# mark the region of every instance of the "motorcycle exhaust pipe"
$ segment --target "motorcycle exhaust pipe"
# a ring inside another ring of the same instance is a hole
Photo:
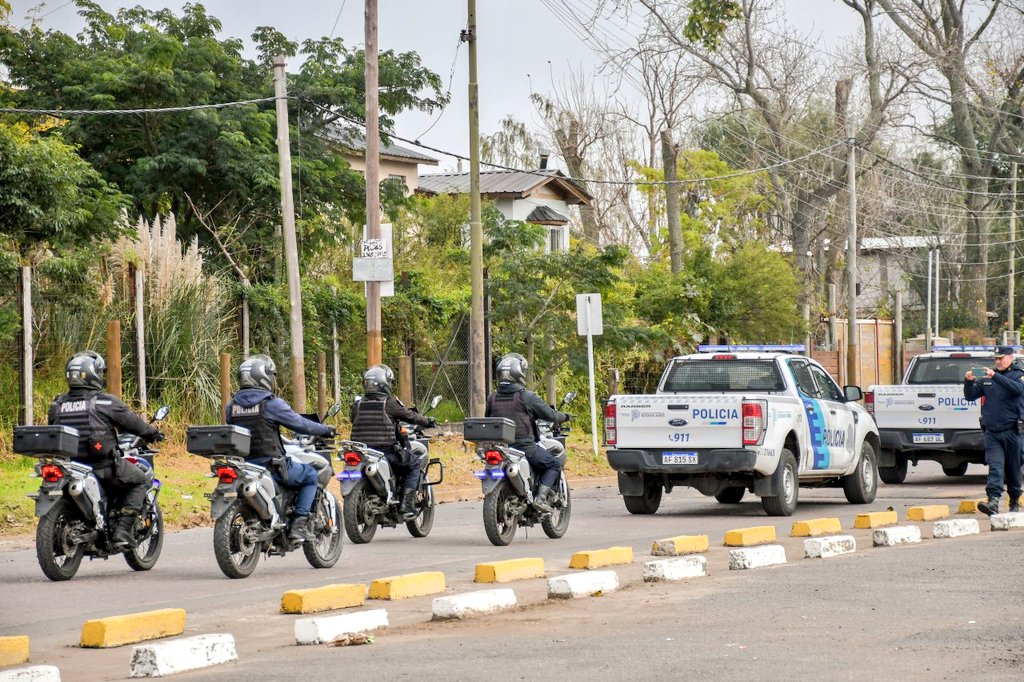
[[[364,470],[365,476],[371,483],[379,495],[384,495],[386,500],[388,496],[387,484],[384,477],[384,472],[382,469],[381,463],[368,464]],[[387,474],[389,477],[390,473],[388,470]]]
[[[76,480],[68,485],[68,493],[74,497],[80,497],[84,492],[84,482],[81,480]]]
[[[520,470],[517,464],[511,464],[506,469],[506,476],[516,493],[521,496],[527,496],[527,489],[526,482],[520,474]]]
[[[252,480],[248,481],[241,487],[239,492],[241,493],[244,498],[251,499],[258,494],[259,484]]]

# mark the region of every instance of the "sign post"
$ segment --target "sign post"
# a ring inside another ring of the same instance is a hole
[[[587,336],[588,373],[589,381],[592,445],[595,457],[599,455],[596,425],[597,412],[596,407],[594,360],[593,349],[593,336],[603,334],[603,325],[601,301],[601,294],[580,294],[576,295],[578,334]]]

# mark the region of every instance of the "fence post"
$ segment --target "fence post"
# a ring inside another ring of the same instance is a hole
[[[121,341],[121,329],[120,320],[114,319],[108,321],[106,345],[107,357],[107,387],[109,393],[122,400],[122,364]]]
[[[136,340],[138,396],[142,412],[146,413],[148,400],[147,391],[144,310],[144,286],[143,273],[140,269],[134,268],[135,307],[136,325],[135,323]]]
[[[408,406],[413,404],[414,397],[413,390],[412,358],[407,355],[399,356],[398,364],[399,374],[399,399]]]
[[[327,409],[327,387],[326,352],[320,351],[317,355],[317,393],[318,403],[317,412],[321,420],[325,417]]]
[[[22,418],[22,424],[30,426],[34,424],[34,401],[33,374],[32,319],[31,266],[22,266],[17,288],[22,332],[19,336],[19,358],[21,375],[20,390],[21,405],[23,409]]]
[[[221,419],[224,419],[226,408],[231,396],[231,355],[227,353],[220,353],[220,378],[221,400]]]
[[[616,395],[619,393],[619,370],[616,368],[610,368],[608,371],[608,380],[609,396]]]

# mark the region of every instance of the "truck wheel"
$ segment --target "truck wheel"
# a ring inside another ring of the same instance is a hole
[[[874,447],[866,441],[862,444],[860,460],[854,471],[850,475],[843,477],[843,485],[845,494],[848,501],[853,504],[866,504],[874,501],[877,490],[877,477],[876,456]]]
[[[945,475],[951,477],[957,477],[965,475],[969,466],[969,462],[964,461],[952,467],[941,467]]]
[[[895,454],[895,467],[878,467],[879,477],[884,483],[891,484],[899,484],[904,482],[907,474],[908,461],[903,455]]]
[[[742,500],[746,491],[744,487],[731,487],[729,488],[725,488],[715,495],[715,499],[722,504],[737,504]]]
[[[644,476],[644,494],[636,496],[623,495],[623,500],[627,510],[632,514],[638,514],[647,515],[656,513],[660,505],[663,489],[660,483],[654,479],[648,476]]]
[[[773,489],[774,495],[762,497],[762,505],[768,515],[773,516],[791,516],[796,509],[799,493],[799,483],[796,460],[790,449],[783,448],[777,470],[773,476]]]

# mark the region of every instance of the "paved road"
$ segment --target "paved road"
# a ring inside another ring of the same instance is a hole
[[[673,492],[655,517],[627,515],[614,488],[576,488],[573,521],[566,538],[552,542],[538,529],[503,549],[490,546],[483,533],[479,503],[466,502],[441,505],[430,538],[414,541],[403,529],[382,529],[370,545],[347,545],[337,567],[322,572],[309,568],[301,554],[266,560],[249,579],[234,582],[221,576],[212,554],[209,528],[170,534],[158,566],[150,573],[132,573],[120,559],[85,564],[73,582],[51,583],[42,576],[31,550],[0,552],[0,635],[29,634],[32,638],[33,662],[59,664],[69,679],[124,679],[131,648],[89,652],[75,647],[82,623],[90,618],[168,607],[188,610],[187,634],[230,631],[237,639],[241,662],[215,672],[189,674],[199,679],[280,679],[287,671],[308,669],[312,680],[325,657],[369,674],[384,656],[397,677],[404,669],[400,647],[419,647],[416,661],[434,661],[430,678],[477,677],[513,650],[523,650],[522,668],[490,670],[503,679],[564,677],[564,656],[571,653],[579,672],[620,679],[645,670],[655,677],[676,677],[688,671],[699,677],[723,677],[734,662],[754,658],[749,648],[756,643],[761,660],[802,661],[784,676],[811,679],[806,650],[868,628],[858,641],[889,641],[888,624],[913,620],[911,606],[959,615],[966,605],[979,604],[994,585],[970,578],[979,574],[975,560],[992,556],[992,565],[980,574],[1019,595],[1018,569],[1022,535],[1000,533],[889,550],[871,549],[869,533],[855,533],[861,553],[827,562],[803,560],[800,541],[787,537],[792,521],[834,515],[849,529],[856,513],[890,507],[901,513],[913,504],[956,502],[982,496],[985,469],[974,465],[966,478],[947,479],[933,463],[922,463],[902,486],[882,486],[877,502],[866,508],[847,504],[840,490],[803,490],[797,514],[787,519],[766,517],[756,497],[728,507],[686,489]],[[637,558],[633,565],[619,569],[622,579],[633,586],[616,595],[569,604],[546,604],[542,579],[514,585],[524,610],[469,623],[424,625],[430,611],[429,597],[386,604],[394,627],[372,647],[329,649],[291,646],[292,617],[277,614],[280,597],[285,590],[342,582],[369,582],[379,577],[422,570],[444,570],[451,593],[481,588],[471,581],[476,562],[528,556],[543,556],[551,576],[565,571],[574,550],[631,545]],[[711,578],[670,587],[639,584],[641,566],[653,540],[677,534],[709,534]],[[721,537],[731,528],[774,523],[792,564],[760,571],[728,572]],[[1021,628],[1005,622],[1016,603],[1000,593],[976,619],[1003,618],[1004,636],[1020,642]],[[842,677],[856,669],[839,657],[820,678]],[[925,670],[937,644],[931,643],[910,657]],[[679,652],[708,649],[699,662]],[[763,678],[753,667],[735,677]],[[905,624],[893,637],[909,636]],[[1019,659],[1007,649],[1007,665]],[[726,646],[736,628],[735,647]],[[514,645],[502,632],[515,633]]]

